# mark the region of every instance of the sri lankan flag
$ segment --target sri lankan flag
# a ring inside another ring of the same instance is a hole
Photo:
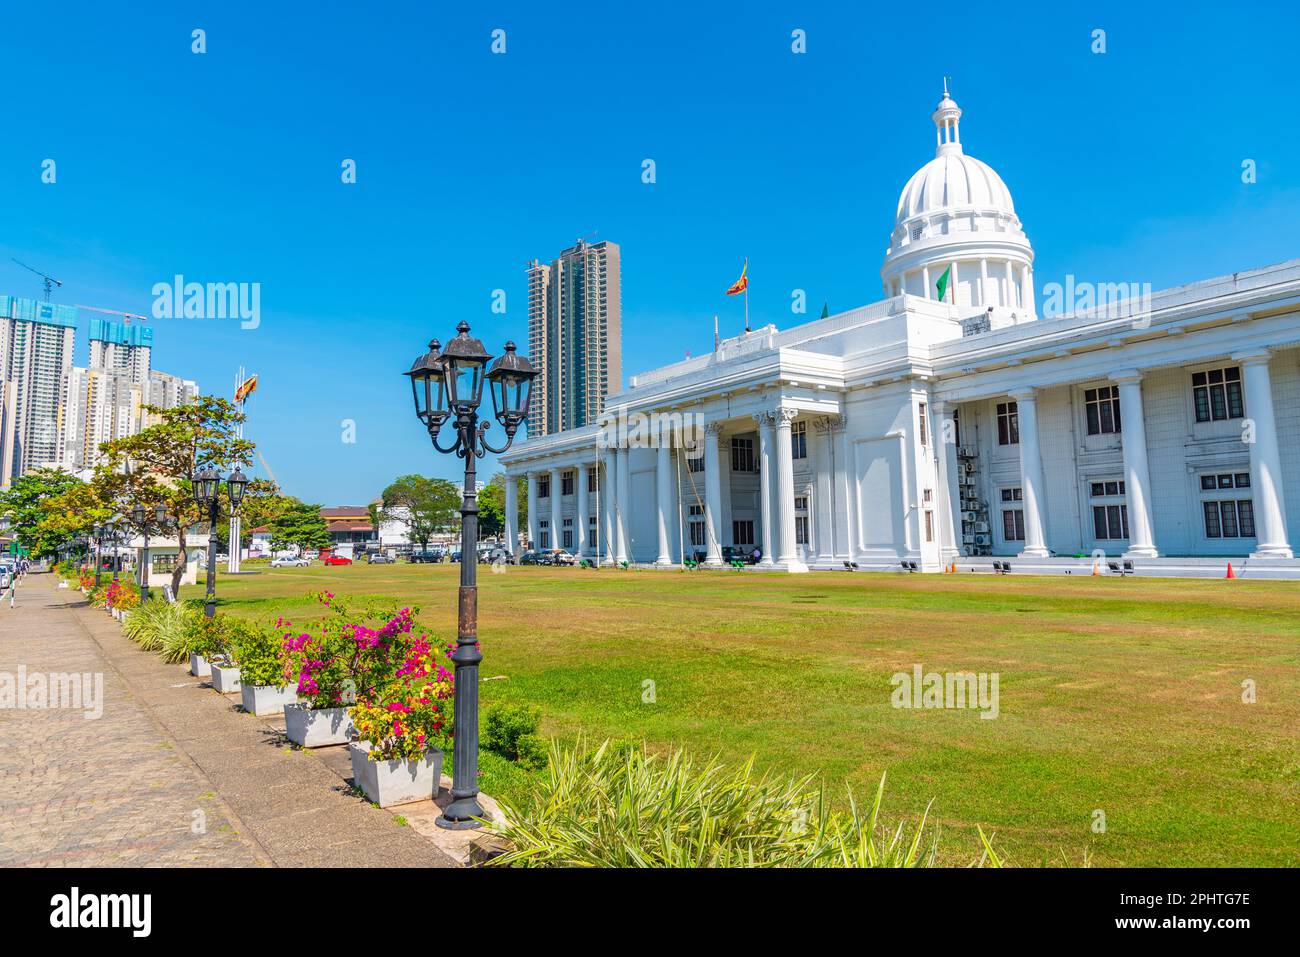
[[[254,374],[241,383],[236,390],[235,395],[235,403],[243,402],[250,394],[256,390],[258,383],[258,376]]]
[[[725,294],[729,296],[740,294],[746,290],[748,285],[747,274],[747,257],[742,268],[742,273],[739,279],[729,287]]]

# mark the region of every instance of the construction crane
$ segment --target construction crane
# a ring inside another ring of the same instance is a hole
[[[269,466],[265,458],[260,450],[258,450],[257,455],[260,462],[263,468],[266,472],[271,481],[276,486],[277,492],[279,489],[279,484]]]
[[[48,303],[51,299],[53,286],[63,286],[62,282],[14,258],[13,257],[12,261],[41,277],[44,284],[44,301]]]
[[[134,318],[143,321],[147,321],[148,317],[143,315],[133,314],[125,312],[81,305],[74,307],[80,310],[85,310],[123,317],[125,325],[129,325]]]

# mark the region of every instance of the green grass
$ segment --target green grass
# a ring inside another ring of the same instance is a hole
[[[536,704],[547,736],[633,739],[662,751],[675,744],[734,764],[754,753],[760,770],[823,774],[830,796],[847,806],[847,788],[868,796],[886,769],[890,781],[883,814],[891,820],[918,820],[932,798],[931,820],[941,827],[940,860],[963,864],[979,853],[978,824],[1014,864],[1079,863],[1087,852],[1095,866],[1298,865],[1300,857],[1300,585],[1251,581],[818,574],[795,576],[724,572],[593,571],[523,567],[495,575],[480,567],[479,631],[485,658],[482,701]],[[223,612],[272,620],[282,614],[301,624],[318,612],[307,592],[323,588],[355,595],[388,595],[422,608],[421,618],[448,641],[454,637],[457,566],[358,566],[278,570],[220,579]],[[1000,717],[982,721],[975,711],[893,709],[890,676],[920,663],[926,671],[999,672]],[[531,785],[531,775],[489,755],[483,759],[482,789],[515,798]],[[1242,703],[1242,682],[1250,678],[1259,690],[1257,704]],[[1094,809],[1105,813],[1106,833],[1093,833]],[[642,702],[645,680],[654,681],[655,703]]]

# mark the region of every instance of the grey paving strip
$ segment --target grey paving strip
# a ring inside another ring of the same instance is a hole
[[[114,674],[105,676],[106,697],[113,701],[107,685],[120,685],[119,697],[132,701],[136,711],[132,724],[152,727],[151,737],[136,744],[137,755],[166,755],[170,768],[185,766],[223,812],[222,816],[261,861],[279,866],[452,867],[457,863],[412,830],[398,825],[390,813],[378,810],[353,793],[336,769],[339,762],[290,748],[277,725],[241,711],[238,696],[222,696],[181,670],[140,649],[122,635],[118,624],[101,612],[87,607],[76,590],[55,591],[47,581],[25,589],[29,603],[39,596],[53,612],[46,617],[69,619]],[[165,785],[169,776],[153,769],[142,775],[137,767],[133,779]],[[31,756],[68,750],[52,741],[25,749]],[[105,756],[83,756],[86,774],[97,777]],[[0,799],[0,837],[9,812]],[[234,865],[257,862],[231,860],[194,862]],[[110,717],[107,703],[104,719],[83,724],[101,724]],[[17,762],[16,774],[33,765]],[[190,819],[188,809],[183,823],[188,830]],[[28,796],[22,804],[38,803]],[[8,785],[0,781],[0,795]]]

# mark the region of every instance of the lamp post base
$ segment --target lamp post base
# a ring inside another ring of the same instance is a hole
[[[483,827],[483,822],[474,819],[460,820],[452,820],[440,815],[435,821],[436,826],[449,830],[465,830],[478,829]]]

